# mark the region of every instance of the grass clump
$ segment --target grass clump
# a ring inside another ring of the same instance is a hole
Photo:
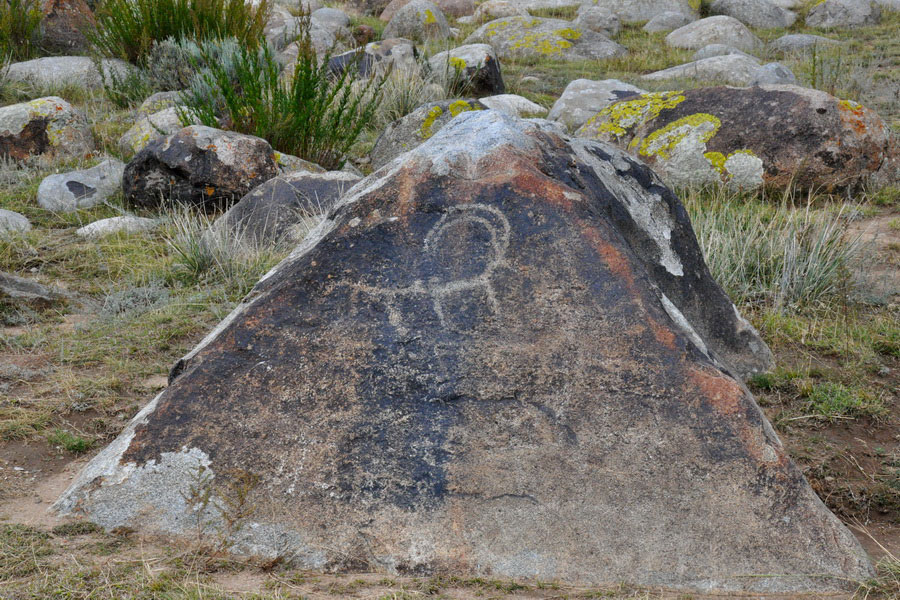
[[[41,35],[40,28],[42,17],[40,5],[36,0],[6,0],[0,3],[0,58],[10,58],[15,61],[27,60],[35,56],[39,47]]]
[[[330,72],[328,56],[320,62],[308,39],[308,20],[301,34],[300,49],[295,65],[287,77],[282,76],[282,66],[267,46],[258,49],[238,45],[233,54],[225,59],[216,60],[207,54],[202,61],[205,66],[184,96],[186,125],[191,112],[208,126],[219,127],[224,123],[228,129],[264,138],[277,150],[316,163],[329,170],[339,169],[344,165],[346,154],[362,133],[375,119],[381,99],[384,75],[361,81],[352,66],[336,76]]]
[[[59,428],[56,428],[47,435],[47,440],[49,444],[55,447],[60,447],[69,453],[77,455],[87,451],[93,446],[93,441]]]
[[[806,391],[808,407],[816,415],[829,420],[834,420],[842,418],[873,417],[883,416],[887,411],[883,401],[860,390],[833,382],[823,382],[814,384]]]
[[[202,40],[234,38],[250,48],[258,48],[263,42],[263,32],[271,10],[268,0],[261,0],[257,5],[241,0],[103,0],[95,11],[96,27],[87,34],[89,41],[100,54],[124,59],[136,64],[150,52],[154,44],[168,39],[179,40]]]
[[[0,525],[0,554],[3,558],[0,562],[0,582],[27,576],[39,570],[46,561],[46,557],[54,552],[49,543],[49,535],[31,527],[16,524],[14,525]]]

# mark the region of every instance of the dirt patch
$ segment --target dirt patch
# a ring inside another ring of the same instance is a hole
[[[851,223],[848,229],[848,236],[859,239],[863,246],[864,258],[860,267],[855,276],[866,296],[877,301],[896,302],[900,299],[900,217],[896,214],[888,214],[858,220]]]

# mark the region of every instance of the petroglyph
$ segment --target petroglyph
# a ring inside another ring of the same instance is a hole
[[[501,211],[488,205],[474,204],[453,207],[438,220],[426,236],[423,244],[421,269],[430,276],[425,279],[418,279],[407,287],[387,288],[353,284],[355,288],[387,300],[389,323],[405,332],[401,313],[397,306],[398,302],[405,297],[427,295],[442,326],[455,329],[445,310],[449,304],[464,306],[467,298],[483,296],[492,313],[498,315],[500,308],[491,279],[497,268],[504,264],[510,236],[510,224]],[[481,252],[472,252],[472,248],[478,248]]]

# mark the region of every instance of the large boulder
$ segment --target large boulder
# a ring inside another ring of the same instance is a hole
[[[621,26],[619,18],[614,12],[601,8],[588,5],[583,5],[585,8],[579,11],[576,18],[573,22],[574,28],[581,31],[588,30],[596,32],[611,38],[617,36],[620,30]]]
[[[484,110],[485,106],[475,99],[457,99],[428,103],[418,108],[411,113],[392,123],[384,130],[377,140],[370,154],[372,166],[377,169],[386,164],[401,154],[411,150],[435,134],[454,118],[465,112]]]
[[[445,15],[449,15],[453,17],[461,17],[474,14],[475,8],[475,4],[474,0],[436,0],[435,4]],[[390,22],[396,14],[398,10],[414,0],[392,0],[380,15],[380,19],[385,22]]]
[[[469,44],[436,54],[429,59],[429,66],[433,74],[440,79],[457,88],[463,93],[479,96],[502,94],[506,91],[499,60],[491,46],[487,44]]]
[[[341,171],[317,173],[306,171],[297,171],[274,177],[251,191],[233,206],[212,225],[212,235],[236,241],[250,247],[262,247],[293,246],[305,236],[313,220],[329,213],[347,190],[360,180],[359,176]]]
[[[578,135],[617,143],[654,166],[664,179],[675,185],[694,185],[723,180],[745,189],[765,183],[783,187],[794,184],[802,188],[828,192],[856,187],[877,171],[890,157],[890,131],[876,113],[854,102],[838,99],[823,92],[790,85],[764,85],[750,88],[717,87],[647,94],[612,105],[601,111],[579,130]]]
[[[669,32],[689,24],[696,20],[692,17],[681,12],[673,11],[667,11],[657,15],[648,21],[642,28],[644,32],[652,33]]]
[[[746,388],[730,374],[718,351],[732,343],[737,356],[752,357],[765,348],[710,276],[682,205],[648,167],[608,145],[566,137],[495,111],[465,114],[413,151],[356,185],[331,215],[255,287],[248,298],[172,370],[169,387],[139,413],[119,438],[90,462],[54,506],[102,525],[194,537],[199,522],[207,531],[220,531],[229,548],[316,569],[528,578],[589,585],[625,582],[691,590],[830,591],[873,575],[861,545],[814,494]],[[225,508],[239,497],[253,512],[229,529]]]
[[[31,224],[27,217],[19,213],[5,209],[0,208],[0,236],[4,236],[13,233],[24,233],[31,230]]]
[[[63,173],[52,174],[43,179],[37,191],[37,203],[44,209],[55,212],[64,213],[94,207],[119,192],[121,188],[125,164],[115,158],[105,160],[92,168]]]
[[[519,2],[512,0],[488,0],[478,6],[473,16],[473,20],[477,23],[515,16],[529,16],[524,7]]]
[[[681,80],[688,79],[698,81],[715,82],[743,86],[751,84],[761,68],[758,59],[742,54],[728,54],[705,58],[641,76],[642,80],[650,81]]]
[[[406,38],[422,42],[434,39],[442,40],[452,37],[449,25],[445,16],[437,6],[428,0],[414,0],[399,9],[385,28],[383,38]]]
[[[801,52],[817,47],[825,47],[837,45],[841,43],[840,41],[820,36],[808,34],[787,34],[770,42],[768,46],[772,51],[783,53]]]
[[[626,49],[600,33],[587,29],[576,28],[574,23],[556,19],[547,19],[531,17],[508,17],[489,22],[479,28],[466,39],[465,44],[484,43],[492,45],[500,58],[540,57],[567,60],[605,59],[626,54]]]
[[[83,113],[61,98],[52,96],[0,108],[0,156],[21,160],[40,154],[50,154],[67,157],[80,157],[94,150],[94,142],[89,123]]]
[[[96,22],[89,6],[84,0],[43,0],[41,7],[42,12],[41,27],[41,46],[52,53],[80,53],[89,49],[89,45],[84,32],[94,26]]]
[[[826,0],[817,4],[810,9],[805,22],[808,27],[823,28],[827,29],[834,28],[850,28],[878,24],[881,19],[881,7],[872,0]]]
[[[123,189],[126,202],[133,206],[149,208],[175,203],[214,209],[231,204],[259,185],[275,176],[278,169],[273,150],[266,141],[258,137],[196,125],[184,128],[173,134],[152,141],[126,165],[123,180]]]
[[[715,0],[710,7],[711,13],[717,15],[725,15],[733,17],[750,27],[761,29],[788,28],[796,21],[797,15],[793,12],[780,7],[769,0]]]
[[[11,80],[29,83],[39,87],[49,88],[67,86],[77,86],[88,89],[101,89],[105,79],[110,82],[114,78],[123,79],[132,68],[127,62],[115,59],[104,59],[100,61],[84,56],[49,56],[8,65],[5,76]],[[104,70],[101,74],[98,64]]]
[[[624,23],[633,23],[649,21],[663,12],[672,11],[680,12],[693,19],[697,17],[696,12],[692,9],[688,0],[594,0],[592,6],[603,8],[615,12]]]
[[[710,44],[725,44],[750,53],[763,46],[762,41],[749,30],[746,26],[736,19],[723,15],[719,15],[698,20],[677,29],[668,34],[665,39],[666,43],[672,47],[696,50]]]
[[[379,72],[383,73],[389,69],[410,72],[418,72],[419,68],[418,60],[419,54],[413,41],[402,38],[389,38],[376,42],[367,43],[362,49],[357,49],[334,55],[329,60],[329,69],[334,75],[339,75],[349,68],[355,68],[361,77],[369,77]]]
[[[582,126],[585,122],[607,106],[627,97],[647,92],[642,89],[627,83],[614,79],[596,81],[587,79],[577,79],[568,84],[549,112],[548,119],[559,122],[570,130],[574,130]]]

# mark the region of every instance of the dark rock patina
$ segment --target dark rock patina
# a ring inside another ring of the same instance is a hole
[[[234,550],[279,557],[316,569],[364,569],[390,572],[479,574],[594,584],[623,581],[691,589],[780,591],[836,589],[873,572],[855,538],[822,504],[788,456],[748,391],[724,367],[718,350],[743,339],[742,357],[753,356],[749,334],[704,265],[684,208],[649,168],[608,145],[563,137],[545,122],[525,122],[491,110],[462,115],[421,146],[356,185],[322,224],[212,333],[174,368],[170,386],[141,412],[121,436],[91,462],[55,506],[64,513],[82,514],[106,527],[123,526],[191,536],[198,519],[185,499],[204,477],[220,499],[250,480],[260,482],[248,492],[255,512],[232,537]],[[205,516],[212,526],[221,516],[211,509]]]

